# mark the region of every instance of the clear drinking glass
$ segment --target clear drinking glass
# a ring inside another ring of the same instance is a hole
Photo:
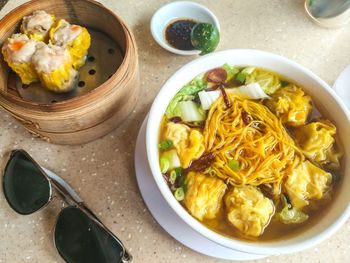
[[[345,26],[349,22],[350,18],[350,0],[305,0],[305,9],[307,13],[313,21],[322,26],[329,27],[338,27]]]

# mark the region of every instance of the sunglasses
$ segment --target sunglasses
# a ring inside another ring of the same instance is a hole
[[[52,172],[39,166],[25,150],[13,150],[4,170],[3,181],[3,188],[6,199],[11,207],[18,213],[22,215],[26,215],[34,213],[49,204],[52,199],[53,190],[57,191],[68,205],[60,211],[56,221],[54,232],[54,243],[61,257],[68,263],[96,263],[131,262],[132,258],[122,243],[93,213],[84,203],[74,190],[61,178]]]

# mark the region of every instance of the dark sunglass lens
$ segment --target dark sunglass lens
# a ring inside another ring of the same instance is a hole
[[[55,231],[55,244],[61,256],[69,263],[103,263],[120,262],[123,254],[123,249],[118,241],[114,238],[98,224],[87,216],[83,211],[75,207],[68,207],[62,210],[57,220]]]
[[[3,181],[4,194],[11,207],[17,212],[21,214],[29,214],[35,212],[46,204],[50,198],[50,191],[51,193],[49,182],[38,167],[33,163],[27,154],[21,151],[14,152],[5,169]]]

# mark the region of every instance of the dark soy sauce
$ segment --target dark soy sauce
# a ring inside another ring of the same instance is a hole
[[[191,32],[193,27],[198,23],[193,20],[189,19],[179,19],[173,22],[172,22],[166,27],[165,32],[165,37],[168,43],[175,48],[182,50],[194,50],[194,48],[191,42]]]

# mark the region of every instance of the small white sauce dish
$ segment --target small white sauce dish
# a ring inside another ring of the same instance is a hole
[[[200,51],[198,50],[183,50],[177,49],[173,47],[166,41],[165,36],[165,29],[171,22],[182,18],[187,19],[191,19],[198,22],[210,23],[216,26],[220,33],[220,25],[218,20],[214,14],[209,9],[204,6],[197,3],[192,2],[188,1],[176,1],[163,6],[159,9],[156,12],[152,17],[150,25],[151,29],[151,33],[154,39],[160,46],[169,51],[176,54],[181,55],[199,55]]]

